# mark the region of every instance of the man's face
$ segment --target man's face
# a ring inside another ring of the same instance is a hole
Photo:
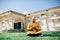
[[[36,17],[34,17],[33,20],[33,22],[36,22]]]

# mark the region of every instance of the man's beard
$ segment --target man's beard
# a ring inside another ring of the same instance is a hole
[[[35,21],[32,22],[35,23]]]

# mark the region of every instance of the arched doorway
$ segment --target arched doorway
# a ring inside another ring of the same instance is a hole
[[[19,30],[17,31],[22,30],[23,30],[23,19],[19,18],[15,19],[14,20],[14,24],[13,22],[14,28],[14,30]]]

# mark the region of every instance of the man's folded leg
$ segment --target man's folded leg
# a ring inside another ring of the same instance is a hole
[[[42,34],[43,33],[39,31],[37,32],[30,31],[26,33],[28,34],[26,35],[31,36],[38,36]]]

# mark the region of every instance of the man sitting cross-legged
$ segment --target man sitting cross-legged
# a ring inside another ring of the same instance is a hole
[[[27,35],[30,36],[38,36],[42,34],[41,29],[41,28],[40,24],[36,22],[36,17],[34,17],[32,22],[29,23],[27,27]]]

